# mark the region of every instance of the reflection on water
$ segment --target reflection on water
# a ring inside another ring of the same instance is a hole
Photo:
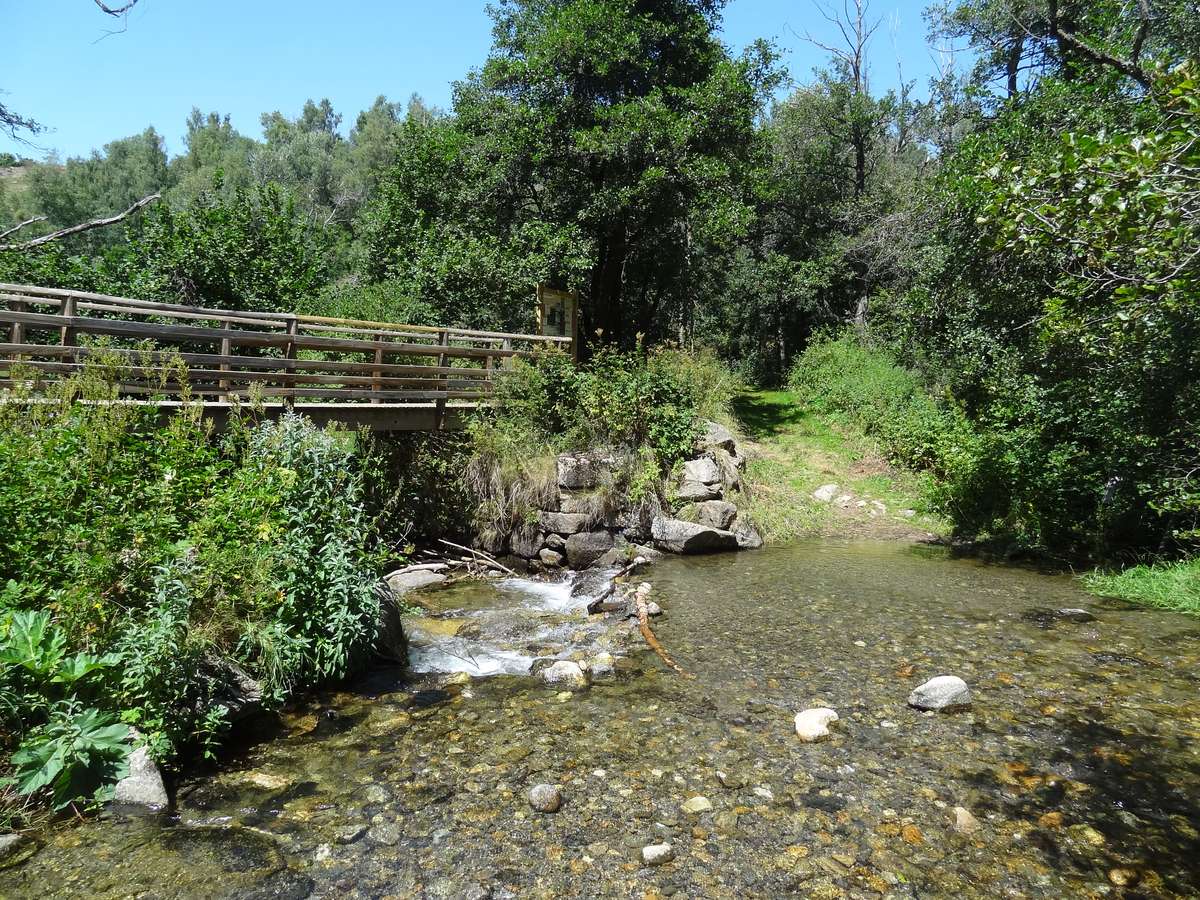
[[[287,736],[254,747],[216,776],[184,784],[171,822],[101,821],[53,832],[33,860],[0,874],[0,897],[358,897],[675,896],[931,897],[1198,896],[1200,624],[1181,616],[1096,603],[1065,578],[947,559],[940,552],[892,545],[816,542],[752,554],[662,561],[647,576],[667,613],[655,626],[666,648],[695,678],[680,679],[644,650],[619,661],[617,679],[566,695],[524,674],[532,658],[618,650],[611,628],[589,620],[562,586],[538,595],[519,585],[455,588],[435,598],[441,615],[467,626],[416,645],[417,668],[510,673],[446,684],[441,676],[376,673],[356,690],[320,697],[286,717]],[[976,695],[972,711],[953,715],[916,713],[904,704],[910,689],[935,674],[961,675]],[[833,706],[841,716],[835,736],[821,744],[800,744],[791,729],[794,712],[815,705]],[[558,783],[566,800],[556,815],[534,814],[525,799],[530,785]],[[659,868],[640,865],[640,847],[661,841],[672,843],[676,860]],[[432,658],[434,652],[473,657],[473,670]],[[701,794],[713,808],[693,815],[679,806]]]

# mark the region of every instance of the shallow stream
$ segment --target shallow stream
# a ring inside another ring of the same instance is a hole
[[[428,595],[446,623],[414,636],[414,675],[379,672],[353,689],[320,697],[286,717],[282,732],[247,749],[217,774],[180,785],[176,816],[159,820],[109,818],[53,831],[31,861],[0,873],[0,897],[89,897],[937,897],[1200,896],[1200,623],[1182,616],[1097,603],[1064,578],[950,559],[941,550],[890,544],[820,541],[749,554],[662,560],[646,576],[666,614],[654,623],[661,642],[694,678],[676,676],[618,626],[590,620],[566,586],[463,586]],[[615,676],[572,694],[522,674],[535,656],[590,658],[605,651],[620,656]],[[975,693],[970,712],[920,713],[905,704],[912,687],[937,674],[959,674]],[[810,706],[832,706],[841,716],[830,740],[799,743],[791,718]],[[560,785],[565,802],[556,814],[534,813],[526,799],[531,785]],[[641,863],[643,845],[670,842],[675,861],[649,868]],[[680,806],[701,795],[712,808],[689,814]]]

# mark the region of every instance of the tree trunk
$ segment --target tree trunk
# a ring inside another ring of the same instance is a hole
[[[610,227],[601,242],[598,264],[593,270],[592,276],[590,328],[593,332],[587,335],[588,342],[611,343],[620,343],[624,335],[621,307],[624,265],[628,254],[628,245],[623,222]]]

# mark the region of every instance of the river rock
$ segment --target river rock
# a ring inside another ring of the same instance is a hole
[[[708,420],[704,425],[704,430],[698,439],[696,445],[698,449],[720,448],[731,454],[735,453],[737,445],[735,437],[729,429],[718,423]]]
[[[712,803],[707,797],[701,796],[694,796],[680,805],[681,811],[687,814],[698,815],[707,812],[712,811],[713,807]]]
[[[934,677],[912,691],[908,699],[909,705],[922,710],[937,710],[952,711],[969,707],[972,701],[970,690],[965,682],[957,676],[943,675]]]
[[[812,497],[820,502],[827,503],[833,502],[838,493],[839,486],[835,483],[830,483],[821,486],[812,492]]]
[[[38,848],[37,842],[23,834],[15,833],[0,834],[0,870],[13,867],[23,862],[33,855]]]
[[[1034,624],[1043,629],[1048,629],[1060,622],[1064,622],[1082,624],[1096,621],[1096,617],[1086,609],[1078,608],[1063,608],[1055,609],[1036,607],[1024,611],[1021,615],[1023,619]]]
[[[585,530],[588,524],[589,516],[583,513],[555,512],[541,511],[539,515],[539,524],[543,531],[550,532],[566,536]]]
[[[839,715],[835,710],[828,708],[811,708],[796,714],[794,723],[797,736],[804,742],[815,742],[823,740],[830,735],[829,723],[839,720]]]
[[[375,649],[377,654],[385,659],[402,665],[407,662],[408,645],[401,611],[394,597],[386,597],[381,600],[379,610],[379,623],[375,639]]]
[[[539,550],[543,545],[544,537],[537,525],[529,524],[522,524],[515,527],[509,535],[509,545],[512,553],[527,560],[536,557]]]
[[[672,847],[669,843],[662,843],[644,846],[641,852],[643,864],[650,866],[662,865],[671,861],[674,859],[674,851]]]
[[[613,547],[614,541],[612,535],[604,530],[600,532],[583,532],[570,535],[567,539],[565,549],[567,558],[571,568],[578,570],[585,569]]]
[[[980,825],[979,821],[965,808],[961,806],[955,806],[952,811],[954,815],[954,830],[960,834],[969,835],[974,833],[979,829]]]
[[[673,553],[686,554],[695,554],[736,550],[739,546],[734,533],[676,519],[659,518],[655,520],[652,529],[652,536],[656,547]]]
[[[422,588],[442,583],[447,580],[447,575],[441,572],[425,569],[406,569],[397,571],[385,576],[384,580],[395,598],[399,598],[412,591]]]
[[[764,544],[763,539],[754,525],[743,519],[739,519],[734,524],[732,530],[740,550],[756,550],[762,548]]]
[[[721,498],[721,492],[720,487],[693,480],[683,480],[675,492],[676,499],[687,502],[701,502]]]
[[[529,805],[536,811],[546,813],[553,813],[558,811],[562,804],[562,795],[560,790],[557,786],[549,784],[537,784],[529,791],[528,798]]]
[[[552,568],[561,567],[564,560],[563,554],[547,547],[539,551],[538,558],[545,566]]]
[[[621,457],[610,452],[601,450],[560,454],[557,459],[557,475],[559,487],[569,491],[595,489],[611,478],[613,473],[621,467],[623,461]]]
[[[616,662],[615,658],[611,653],[605,652],[601,652],[592,657],[588,662],[588,672],[594,678],[606,678],[613,677],[616,673]]]
[[[160,771],[151,757],[147,748],[143,746],[135,749],[129,758],[129,774],[117,782],[114,791],[113,804],[125,812],[145,812],[156,813],[167,807],[169,799]]]
[[[686,482],[691,481],[706,484],[715,484],[721,482],[721,472],[715,461],[708,455],[685,462],[683,468],[682,481]]]
[[[566,541],[563,536],[554,533],[550,533],[545,536],[544,544],[545,548],[561,552],[565,551]]]
[[[550,685],[555,685],[577,690],[588,687],[588,676],[577,662],[567,660],[559,660],[539,670],[538,674],[543,682]]]
[[[231,724],[244,720],[256,714],[262,709],[263,697],[263,687],[243,669],[231,660],[210,656],[206,660],[207,673],[211,678],[214,688],[212,703],[225,709],[225,721]]]
[[[738,513],[737,507],[732,503],[722,500],[711,500],[697,504],[695,522],[720,530],[729,530]]]

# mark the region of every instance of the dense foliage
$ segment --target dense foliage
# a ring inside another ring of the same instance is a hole
[[[329,101],[308,101],[296,116],[267,112],[261,142],[237,133],[225,116],[192,112],[185,153],[169,160],[154,129],[111,142],[89,158],[23,164],[0,184],[0,222],[46,215],[19,236],[116,211],[155,189],[165,200],[126,224],[34,250],[0,250],[0,278],[229,305],[507,329],[530,328],[533,287],[539,280],[580,292],[585,344],[601,369],[614,360],[604,346],[709,346],[749,381],[777,385],[799,364],[796,384],[818,403],[847,403],[899,460],[930,467],[961,536],[999,538],[1015,549],[1083,562],[1189,555],[1200,537],[1200,306],[1196,302],[1200,31],[1192,4],[1177,0],[1132,3],[1115,0],[939,0],[926,11],[932,38],[970,47],[971,71],[943,70],[924,91],[909,82],[881,94],[871,80],[871,18],[847,6],[827,64],[773,103],[784,78],[772,47],[759,41],[737,56],[718,40],[721,0],[506,0],[496,6],[490,55],[456,85],[449,111],[379,99],[346,130]],[[607,440],[648,442],[667,457],[678,436],[669,419],[684,400],[622,362],[610,396],[543,395],[547,422],[584,408],[613,418]],[[664,403],[656,424],[616,390],[620,386]],[[815,335],[847,326],[856,334],[805,353]],[[850,382],[880,394],[860,400],[833,392]],[[833,361],[850,366],[839,378],[822,380]],[[554,434],[582,433],[591,413]]]
[[[344,676],[366,659],[376,632],[380,603],[373,586],[377,573],[361,472],[349,436],[318,431],[298,415],[252,427],[236,426],[218,438],[209,433],[192,411],[180,411],[164,428],[147,408],[123,405],[6,404],[0,411],[0,512],[6,531],[0,557],[0,742],[10,750],[17,790],[26,793],[50,789],[59,804],[92,796],[97,788],[110,787],[128,749],[127,726],[136,726],[155,757],[165,761],[184,748],[209,748],[223,731],[247,675],[260,683],[266,707],[275,707],[294,691]],[[111,382],[94,370],[58,388],[62,395],[98,400],[111,395]]]

